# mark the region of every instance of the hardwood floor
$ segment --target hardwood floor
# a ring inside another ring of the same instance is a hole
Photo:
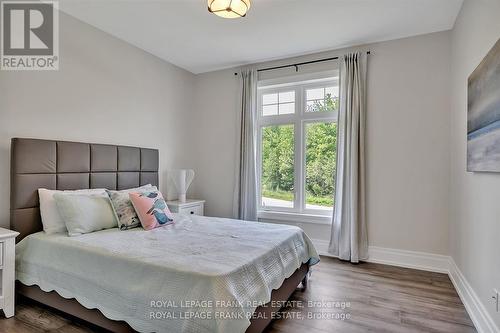
[[[322,261],[314,267],[307,291],[297,290],[292,296],[290,301],[280,314],[282,318],[274,321],[265,333],[317,332],[321,333],[342,332],[476,332],[472,323],[451,282],[447,275],[369,263],[354,265],[323,256]],[[16,317],[9,319],[0,319],[0,332],[19,333],[43,332],[66,333],[103,332],[97,328],[73,319],[58,312],[21,298],[16,307]],[[316,319],[309,319],[314,315]]]
[[[355,265],[323,256],[321,262],[314,269],[306,292],[295,291],[290,300],[311,301],[349,302],[350,306],[344,309],[312,308],[288,308],[283,311],[297,311],[305,313],[312,312],[341,313],[349,315],[350,319],[286,320],[273,321],[266,333],[321,332],[451,332],[477,332],[447,274],[442,274],[370,263]]]

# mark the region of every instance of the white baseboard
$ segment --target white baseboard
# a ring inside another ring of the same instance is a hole
[[[449,261],[450,257],[446,256],[420,252],[370,246],[369,249],[369,258],[367,262],[377,263],[402,267],[410,268],[443,273],[449,273]],[[324,240],[314,239],[312,241],[318,252],[321,255],[333,257],[328,251],[329,242]]]
[[[500,330],[487,311],[485,307],[452,258],[449,256],[433,254],[429,253],[370,246],[368,262],[384,264],[401,267],[417,269],[448,274],[468,313],[476,328],[479,333],[499,333]],[[320,255],[331,256],[328,252],[329,241],[314,239],[312,241]]]
[[[445,273],[449,273],[449,262],[450,258],[449,256],[433,254],[429,253],[395,249],[370,246],[369,249],[369,259],[366,261],[370,262],[391,265],[435,272]]]
[[[452,258],[450,258],[450,265],[449,276],[463,303],[476,328],[479,333],[498,333],[500,330],[493,320],[478,296],[466,279]]]

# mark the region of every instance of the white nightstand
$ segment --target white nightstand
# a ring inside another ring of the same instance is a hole
[[[14,308],[15,304],[14,300],[15,292],[15,237],[20,233],[4,228],[0,228],[0,278],[1,282],[0,297],[0,309],[3,309],[6,318],[14,317]]]
[[[173,201],[167,201],[167,205],[172,212],[190,215],[197,215],[204,216],[204,206],[205,200],[188,199],[182,203],[177,200]]]

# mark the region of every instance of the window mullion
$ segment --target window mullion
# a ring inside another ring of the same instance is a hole
[[[259,123],[257,127],[256,133],[257,137],[257,145],[256,149],[257,155],[257,168],[256,172],[257,184],[258,188],[257,189],[257,207],[261,208],[262,206],[262,164],[263,166],[262,159],[262,125]]]
[[[295,180],[296,187],[295,194],[296,192],[295,205],[296,209],[300,212],[302,212],[304,207],[303,203],[304,201],[303,191],[304,187],[303,175],[304,173],[303,164],[303,150],[304,152],[303,144],[304,140],[303,139],[303,126],[302,117],[304,113],[304,97],[303,88],[299,87],[296,93],[297,97],[296,100],[297,110],[296,108],[297,120],[295,123],[296,128],[295,147],[296,162],[295,163]]]

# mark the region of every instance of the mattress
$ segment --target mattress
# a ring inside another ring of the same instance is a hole
[[[257,307],[271,301],[271,290],[279,288],[285,279],[304,263],[315,264],[320,260],[311,241],[301,229],[293,226],[198,216],[175,215],[174,224],[148,231],[138,228],[125,231],[110,229],[74,237],[61,234],[49,235],[41,232],[30,235],[16,245],[16,279],[26,285],[37,285],[44,291],[55,291],[64,298],[74,298],[86,308],[97,308],[107,317],[114,320],[124,320],[134,329],[141,332],[188,332],[192,333],[219,332],[244,332],[249,325],[251,316]]]

